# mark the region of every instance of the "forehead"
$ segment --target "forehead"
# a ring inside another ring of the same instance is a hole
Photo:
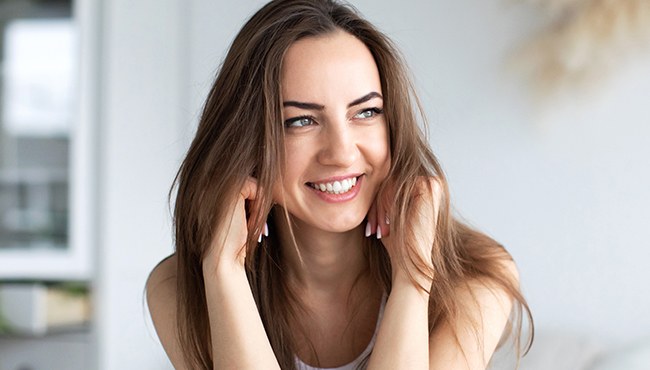
[[[284,100],[297,100],[318,102],[336,97],[352,100],[364,95],[371,91],[381,92],[381,84],[378,70],[372,54],[365,44],[355,37],[343,31],[337,31],[330,34],[316,37],[308,37],[297,41],[289,47],[283,61],[281,87]]]

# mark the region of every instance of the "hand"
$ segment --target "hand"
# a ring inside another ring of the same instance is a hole
[[[436,229],[438,213],[443,193],[441,183],[434,177],[418,177],[408,211],[404,218],[403,230],[404,240],[417,254],[417,260],[425,262],[427,268],[432,269],[431,258]],[[405,248],[405,246],[397,245],[397,241],[391,236],[391,220],[396,220],[396,210],[392,208],[395,204],[395,193],[394,184],[389,183],[377,197],[368,214],[368,221],[370,225],[370,233],[380,238],[391,259],[394,277],[405,273],[417,276],[416,266],[405,266],[412,271],[404,271],[402,264],[396,263],[396,252],[398,248]]]
[[[224,214],[224,216],[216,227],[209,249],[204,258],[203,263],[204,272],[207,268],[215,271],[221,267],[227,266],[232,267],[239,267],[243,268],[245,260],[246,250],[246,245],[248,237],[248,223],[246,215],[246,201],[253,201],[256,199],[257,187],[257,180],[249,176],[245,182],[232,205]],[[255,219],[253,216],[249,219]]]

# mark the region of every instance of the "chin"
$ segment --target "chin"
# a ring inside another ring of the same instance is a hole
[[[364,219],[365,218],[354,218],[356,219],[342,220],[334,220],[334,222],[329,223],[326,225],[316,226],[325,231],[336,233],[342,233],[351,231],[360,226]]]

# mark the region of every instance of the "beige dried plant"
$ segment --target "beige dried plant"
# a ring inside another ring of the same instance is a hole
[[[514,59],[516,67],[528,75],[536,91],[544,96],[566,89],[583,89],[592,87],[600,82],[619,65],[636,52],[650,49],[650,0],[528,0],[545,5],[550,10],[558,13],[551,26],[518,51]]]
[[[556,12],[562,12],[581,4],[591,0],[519,0],[522,2],[537,5],[549,11]]]

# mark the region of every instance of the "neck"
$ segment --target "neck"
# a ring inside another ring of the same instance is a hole
[[[295,238],[295,245],[283,210],[279,209],[275,214],[275,222],[285,261],[289,283],[300,291],[315,298],[319,297],[327,299],[337,296],[341,297],[349,295],[354,285],[367,268],[367,260],[364,254],[364,247],[365,243],[362,226],[346,232],[336,233],[321,230],[292,219],[291,224]]]

